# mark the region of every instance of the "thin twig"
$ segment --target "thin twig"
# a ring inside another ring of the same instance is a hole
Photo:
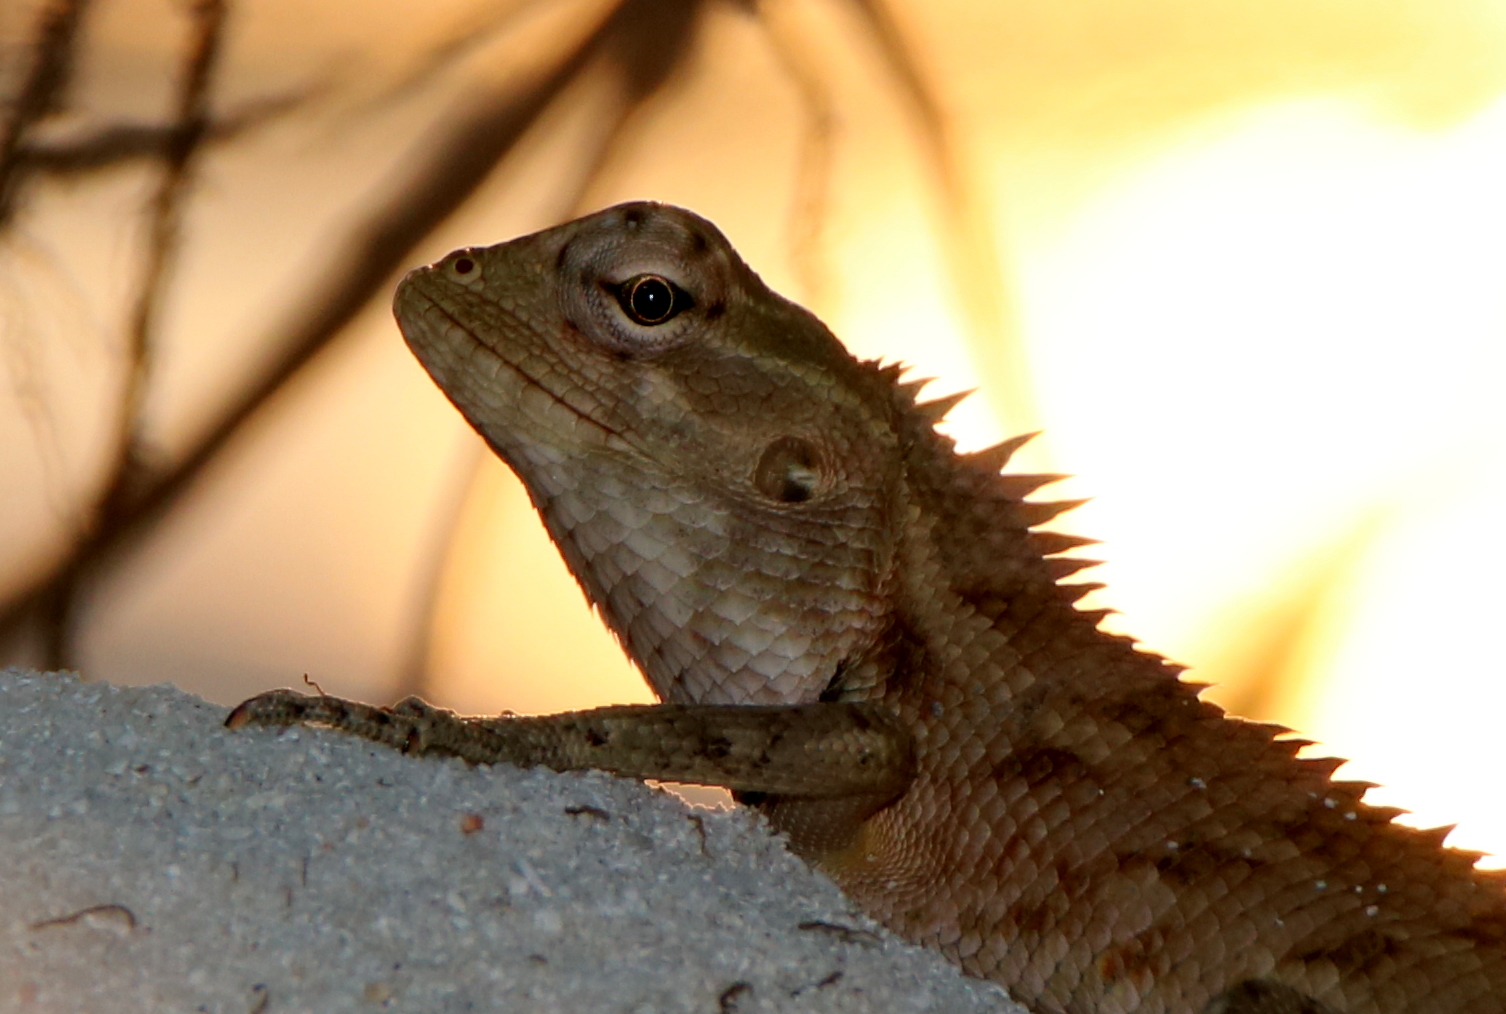
[[[1009,427],[1020,432],[1039,429],[1039,412],[1028,376],[1028,363],[1006,305],[1000,260],[983,206],[957,162],[944,113],[907,46],[905,35],[882,0],[852,0],[873,36],[882,57],[912,110],[923,137],[923,147],[939,186],[943,205],[943,250],[961,304],[978,339],[984,362],[990,368],[990,389],[998,393],[996,405],[1007,414]]]
[[[430,519],[428,545],[421,564],[422,570],[412,582],[418,586],[416,600],[409,612],[413,619],[413,625],[399,670],[394,693],[395,700],[417,695],[429,700],[432,693],[432,656],[442,592],[445,585],[461,517],[475,493],[484,460],[484,446],[478,439],[469,441],[441,500]]]
[[[58,177],[73,177],[149,159],[166,159],[178,133],[178,127],[147,124],[112,124],[64,141],[22,143],[14,158],[27,171]],[[232,141],[248,131],[304,104],[309,97],[309,92],[298,92],[257,100],[232,113],[206,122],[200,140],[201,145],[210,146]]]
[[[289,325],[274,332],[287,337],[281,355],[231,401],[183,459],[153,477],[127,507],[87,532],[51,570],[11,595],[0,609],[0,643],[12,637],[39,609],[45,612],[61,590],[105,566],[115,555],[132,546],[173,508],[255,415],[312,362],[388,281],[412,250],[466,201],[556,96],[574,79],[600,45],[606,26],[601,25],[543,75],[519,88],[495,92],[474,102],[419,146],[421,168],[363,223],[344,244],[337,244],[327,274],[309,298],[294,305],[305,308]]]
[[[0,126],[0,229],[7,225],[14,212],[21,183],[25,175],[17,155],[30,128],[36,123],[58,110],[71,76],[73,57],[79,27],[89,0],[56,0],[41,12],[36,42],[32,48],[34,63],[8,118]]]
[[[162,174],[148,212],[149,234],[146,259],[127,333],[125,378],[116,413],[111,475],[94,508],[90,528],[107,529],[115,517],[128,510],[132,498],[147,480],[147,452],[143,414],[149,388],[159,311],[179,244],[182,208],[193,161],[208,124],[208,92],[221,46],[226,9],[224,0],[196,0],[191,9],[191,39],[178,89],[178,105],[175,123],[167,142]],[[82,571],[74,570],[71,579],[56,586],[42,620],[46,666],[59,670],[73,663],[76,608]]]
[[[101,513],[107,516],[127,506],[131,488],[140,486],[145,466],[143,414],[152,364],[152,346],[161,304],[179,245],[183,198],[190,181],[191,165],[206,133],[208,121],[208,92],[221,44],[226,9],[224,0],[196,0],[192,9],[192,39],[180,87],[176,122],[168,137],[160,183],[150,206],[147,256],[128,332],[127,357],[129,371],[117,416],[115,481],[101,503]]]
[[[374,101],[377,105],[387,105],[398,101],[428,85],[443,72],[453,67],[539,4],[542,0],[489,0],[479,12],[473,14],[438,43],[430,47],[414,68],[379,93]]]
[[[832,98],[812,60],[797,40],[781,29],[764,10],[758,16],[775,56],[799,92],[806,116],[790,218],[791,260],[803,286],[804,300],[819,308],[830,291],[829,273],[823,251],[823,239],[829,207],[829,185],[837,119]]]

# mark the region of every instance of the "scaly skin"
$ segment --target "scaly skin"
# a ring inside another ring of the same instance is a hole
[[[1296,759],[1301,741],[1275,739],[1282,729],[1227,718],[1170,664],[1096,628],[1101,616],[1073,606],[1088,586],[1060,583],[1083,563],[1054,555],[1083,541],[1029,530],[1068,506],[1024,500],[1049,478],[998,474],[1017,442],[963,456],[932,429],[950,402],[918,403],[895,369],[855,361],[814,317],[768,290],[711,224],[681,209],[640,202],[494,247],[463,250],[410,275],[397,292],[396,313],[409,344],[443,390],[523,480],[569,566],[668,708],[661,716],[610,709],[557,718],[466,720],[410,700],[394,711],[276,691],[237,708],[230,724],[324,723],[416,751],[703,780],[735,787],[863,907],[903,936],[941,951],[971,974],[997,980],[1034,1011],[1390,1014],[1506,1011],[1506,900],[1502,877],[1473,870],[1474,855],[1441,847],[1442,833],[1409,830],[1361,801],[1364,785],[1330,780],[1337,761]]]

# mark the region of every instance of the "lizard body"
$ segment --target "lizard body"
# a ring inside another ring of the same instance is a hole
[[[1392,824],[1396,811],[1363,804],[1364,785],[1330,778],[1339,761],[1296,758],[1303,741],[1277,738],[1285,729],[1227,718],[1164,660],[1096,628],[1101,615],[1074,606],[1089,586],[1062,581],[1085,563],[1056,555],[1085,541],[1031,529],[1069,506],[1025,499],[1051,477],[999,474],[1019,440],[965,456],[933,428],[953,401],[920,403],[897,369],[854,360],[814,316],[768,290],[711,224],[681,209],[638,202],[494,247],[462,250],[406,278],[395,307],[406,340],[443,390],[522,479],[573,573],[666,705],[519,719],[464,719],[411,700],[391,710],[277,691],[241,705],[229,724],[307,722],[343,728],[408,750],[730,785],[790,837],[792,847],[898,934],[941,951],[970,974],[996,980],[1036,1012],[1215,1014],[1506,1012],[1506,879],[1474,868],[1476,855],[1442,847],[1442,834]]]

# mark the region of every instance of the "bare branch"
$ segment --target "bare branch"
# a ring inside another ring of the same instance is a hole
[[[7,121],[0,124],[0,228],[7,224],[14,211],[17,195],[24,175],[17,154],[29,129],[35,124],[58,109],[71,76],[74,49],[79,28],[89,0],[55,0],[42,12],[36,42],[33,47],[34,63]]]
[[[872,33],[885,62],[912,110],[923,137],[923,149],[930,161],[943,198],[944,249],[961,304],[985,354],[985,365],[990,367],[991,389],[999,393],[997,405],[1006,410],[1010,427],[1020,431],[1039,430],[1039,412],[1028,376],[1028,363],[1004,301],[1002,268],[983,207],[957,162],[944,113],[906,45],[903,33],[882,0],[852,0]]]
[[[92,512],[91,529],[108,529],[115,517],[128,510],[133,496],[147,481],[143,413],[149,386],[153,358],[152,349],[159,309],[179,243],[182,204],[190,178],[191,164],[206,130],[209,87],[221,45],[226,10],[224,0],[196,0],[191,10],[191,38],[179,87],[176,122],[167,140],[162,176],[149,210],[149,236],[146,261],[127,335],[125,382],[117,405],[111,475]],[[61,669],[72,664],[75,618],[81,572],[76,570],[51,593],[42,622],[47,667]]]
[[[150,207],[147,257],[128,333],[127,356],[129,371],[118,411],[114,481],[99,507],[105,517],[128,505],[130,490],[144,479],[145,454],[142,415],[150,378],[153,337],[162,300],[179,243],[182,203],[190,178],[191,164],[206,133],[208,121],[208,89],[220,48],[226,10],[224,0],[196,0],[192,9],[191,42],[180,87],[176,122],[167,139],[162,176]]]
[[[414,580],[419,592],[410,614],[414,621],[404,657],[399,667],[394,700],[413,695],[427,698],[433,694],[431,661],[441,595],[454,549],[460,520],[467,504],[473,499],[484,459],[484,445],[478,440],[472,440],[461,462],[456,465],[457,474],[430,522],[429,545],[419,573]]]
[[[1394,519],[1387,504],[1372,504],[1349,518],[1315,551],[1304,553],[1280,580],[1281,596],[1264,595],[1237,604],[1239,622],[1230,626],[1240,633],[1224,640],[1210,670],[1219,684],[1212,694],[1220,705],[1235,714],[1259,721],[1271,721],[1301,703],[1293,696],[1302,689],[1312,647],[1327,621],[1326,608],[1350,585],[1386,527]]]
[[[29,171],[55,176],[77,176],[143,160],[167,158],[179,127],[144,124],[114,124],[62,141],[21,143],[15,156],[20,166]],[[237,111],[205,124],[200,140],[203,145],[212,146],[232,141],[248,131],[300,106],[308,100],[310,92],[297,92],[258,100],[247,104]]]
[[[376,103],[383,104],[394,102],[430,83],[444,71],[455,65],[529,10],[539,4],[541,0],[492,0],[484,5],[484,9],[468,18],[428,51],[414,68],[378,95]]]
[[[362,224],[334,254],[328,273],[309,298],[294,305],[306,308],[290,324],[276,332],[287,336],[281,356],[224,408],[204,436],[178,463],[156,476],[124,507],[86,533],[51,570],[15,593],[0,608],[0,640],[7,640],[39,607],[53,613],[58,593],[105,566],[115,555],[133,545],[179,501],[250,419],[316,357],[387,282],[411,251],[470,196],[558,94],[570,83],[600,46],[611,22],[606,22],[533,82],[482,97],[418,146],[420,169]]]
[[[829,274],[823,253],[823,237],[828,209],[830,174],[837,120],[831,96],[816,69],[817,63],[796,38],[785,31],[764,12],[758,16],[774,54],[799,92],[806,115],[794,196],[790,217],[790,240],[792,261],[805,290],[805,300],[819,306],[830,290]]]

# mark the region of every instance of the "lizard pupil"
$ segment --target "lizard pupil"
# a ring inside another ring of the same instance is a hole
[[[754,485],[764,496],[786,503],[800,503],[810,500],[815,494],[821,478],[821,462],[816,450],[810,442],[798,437],[787,436],[774,441],[763,453],[755,470]]]
[[[621,287],[619,300],[625,312],[638,324],[651,326],[664,323],[684,309],[689,300],[670,282],[661,276],[648,274],[632,278]]]

